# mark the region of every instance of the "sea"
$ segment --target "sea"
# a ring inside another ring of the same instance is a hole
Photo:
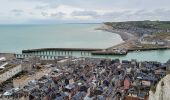
[[[123,42],[123,41],[119,35],[115,33],[105,32],[107,31],[96,30],[96,28],[101,27],[102,24],[53,24],[51,25],[0,25],[0,52],[3,53],[21,53],[23,49],[24,50],[28,49],[47,48],[99,48],[104,49]],[[136,51],[128,53],[127,55],[123,56],[110,56],[106,55],[102,56],[93,56],[91,57],[100,58],[109,58],[116,59],[118,58],[122,60],[127,60],[136,59],[139,61],[154,61],[165,62],[170,59],[170,50],[156,50],[152,51],[146,51],[136,52]]]

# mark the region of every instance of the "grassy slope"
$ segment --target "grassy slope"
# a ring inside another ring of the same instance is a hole
[[[104,24],[109,25],[110,25],[114,27],[115,25],[115,27],[124,26],[126,25],[128,27],[136,27],[141,28],[156,29],[170,29],[170,21],[130,21],[126,22],[107,22]]]

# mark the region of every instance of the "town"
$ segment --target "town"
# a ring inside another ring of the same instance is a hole
[[[170,22],[168,21],[152,21],[146,20],[144,21],[136,21],[118,22],[105,22],[102,27],[98,28],[95,29],[97,30],[101,30],[110,32],[114,33],[119,34],[124,42],[105,49],[105,50],[97,52],[92,53],[94,54],[98,54],[98,55],[102,54],[117,55],[115,54],[122,55],[126,55],[128,52],[133,51],[142,51],[166,49],[170,49]]]
[[[165,63],[163,63],[152,61],[138,61],[134,59],[130,61],[127,60],[111,59],[80,57],[65,57],[61,56],[56,59],[52,60],[44,60],[36,56],[32,56],[25,58],[21,59],[17,59],[13,54],[0,54],[0,99],[5,100],[148,100],[150,92],[154,93],[156,90],[156,86],[159,81],[165,76],[170,73],[170,60]]]

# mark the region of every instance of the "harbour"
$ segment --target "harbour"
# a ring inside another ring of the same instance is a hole
[[[121,0],[117,1],[113,0],[106,2],[106,0],[12,0],[2,0],[0,4],[0,77],[0,100],[170,100],[170,15],[170,8],[168,0],[157,0],[153,2],[153,0]]]
[[[47,60],[48,59],[54,60],[55,58],[62,57],[79,57],[94,58],[98,58],[115,59],[126,60],[137,59],[139,61],[158,61],[163,63],[169,60],[169,58],[170,50],[168,49],[164,49],[162,50],[158,50],[136,51],[132,51],[130,52],[126,55],[91,55],[91,50],[90,52],[88,51],[89,52],[85,51],[83,53],[80,51],[58,51],[52,50],[54,51],[43,51],[45,50],[38,52],[27,53],[19,54],[20,53],[16,54],[17,59],[18,58],[23,58],[31,56],[37,56]]]
[[[1,41],[0,46],[1,44],[0,52],[9,53],[13,53],[17,55],[22,58],[24,57],[23,55],[27,56],[31,55],[35,55],[42,56],[44,60],[45,58],[46,60],[49,55],[48,59],[54,59],[55,57],[62,56],[83,57],[104,58],[109,58],[114,59],[118,58],[123,60],[127,60],[136,59],[140,61],[148,60],[155,61],[166,62],[169,58],[170,54],[170,50],[165,48],[156,49],[156,51],[154,48],[146,51],[146,49],[141,49],[129,50],[128,53],[123,54],[119,55],[112,54],[112,52],[102,52],[100,51],[104,49],[109,49],[108,47],[116,46],[123,43],[123,41],[119,35],[109,32],[94,29],[101,26],[101,24],[76,24],[72,25],[68,24],[60,24],[58,25],[27,25],[19,26],[21,25],[0,26],[0,29],[2,37],[0,37]],[[37,52],[23,54],[25,53],[21,51],[23,50],[35,49],[44,48],[51,48],[49,47],[58,48],[83,48],[81,49],[90,48],[95,48],[99,50],[100,52],[97,53],[104,53],[101,55],[96,54],[92,53],[91,55],[92,51],[74,50],[70,51],[64,50],[59,50],[55,52],[50,50],[50,51],[46,50],[43,54],[43,52]],[[69,33],[65,30],[72,30]],[[69,38],[69,36],[73,36],[75,38]],[[4,38],[8,38],[10,40],[8,40]],[[77,29],[73,31],[72,29]],[[29,39],[24,39],[27,37]]]

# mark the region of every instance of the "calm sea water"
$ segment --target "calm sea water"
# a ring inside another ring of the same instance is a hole
[[[118,44],[122,42],[122,40],[119,35],[112,33],[96,30],[95,29],[95,28],[100,27],[101,24],[59,24],[55,25],[0,25],[0,52],[15,53],[22,53],[20,52],[24,49],[46,48],[98,48],[105,48]],[[158,50],[154,51],[134,52],[129,53],[125,56],[94,56],[92,57],[113,58],[117,58],[130,60],[132,59],[136,59],[140,61],[146,61],[144,60],[155,61],[166,62],[170,57],[170,50]]]
[[[24,49],[47,48],[106,48],[118,43],[122,42],[122,41],[119,35],[112,33],[95,30],[95,28],[100,27],[100,24],[59,24],[55,25],[1,25],[0,28],[0,41],[1,39],[0,46],[0,52],[15,52],[19,53],[20,52]]]
[[[134,52],[136,51],[132,52],[129,52],[127,55],[123,56],[93,56],[97,58],[99,57],[102,58],[109,58],[116,59],[118,58],[122,60],[128,60],[137,59],[139,61],[156,61],[164,63],[168,61],[170,58],[170,50],[153,50],[151,51],[146,51]]]

